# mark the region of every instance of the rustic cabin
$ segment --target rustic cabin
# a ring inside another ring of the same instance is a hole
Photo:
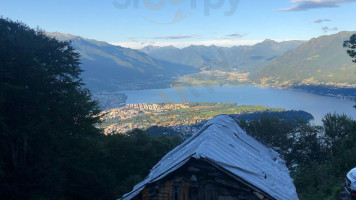
[[[297,200],[298,198],[294,185],[284,161],[281,155],[272,149],[256,140],[244,132],[238,125],[234,119],[226,115],[220,115],[210,120],[195,134],[163,157],[161,161],[154,166],[145,180],[135,186],[131,192],[123,196],[120,200],[236,200]]]

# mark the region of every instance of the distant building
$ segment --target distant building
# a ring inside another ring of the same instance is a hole
[[[294,185],[284,161],[281,157],[279,153],[255,140],[244,132],[232,118],[226,115],[221,115],[210,120],[195,134],[170,152],[158,163],[151,169],[150,173],[145,180],[135,186],[131,192],[123,196],[120,200],[230,200],[240,199],[245,200],[297,200],[298,198]]]

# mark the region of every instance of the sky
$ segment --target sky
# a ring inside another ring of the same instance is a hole
[[[48,32],[58,32],[81,36],[85,38],[108,42],[112,44],[133,48],[141,48],[148,45],[185,47],[191,45],[215,45],[219,46],[252,45],[267,39],[272,39],[277,41],[294,40],[306,40],[323,35],[333,34],[342,31],[356,31],[355,16],[356,0],[0,0],[0,16],[23,22],[33,28],[38,27]]]

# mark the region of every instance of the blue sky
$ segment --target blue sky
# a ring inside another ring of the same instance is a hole
[[[32,27],[39,27],[49,32],[69,33],[87,38],[105,41],[123,46],[137,48],[147,45],[156,45],[160,46],[171,45],[181,47],[195,44],[227,46],[253,44],[268,38],[279,41],[295,39],[307,40],[322,35],[335,33],[341,31],[356,31],[356,25],[355,20],[356,0],[0,0],[0,16],[21,21]]]

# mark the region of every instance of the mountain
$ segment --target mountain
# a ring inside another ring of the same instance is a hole
[[[239,70],[239,71],[244,73],[249,72],[252,74],[260,70],[274,60],[285,53],[297,47],[306,41],[294,40],[281,42],[277,42],[269,39],[267,39],[262,42],[252,46],[239,46],[228,48],[226,48],[225,53],[228,63],[234,64],[231,66]]]
[[[113,45],[108,43],[89,39],[85,39],[81,37],[68,34],[57,33],[49,33],[47,34],[63,41],[70,40],[81,56],[82,70],[83,68],[82,78],[91,90],[95,91],[99,91],[103,90],[110,91],[130,89],[139,89],[158,88],[169,87],[172,81],[177,77],[187,74],[197,72],[198,70],[189,66],[182,65],[156,59],[140,51]]]
[[[164,47],[147,46],[140,50],[157,59],[169,61],[169,62],[192,66],[198,68],[202,68],[211,70],[230,71],[237,71],[241,73],[245,73],[248,72],[253,73],[261,69],[279,56],[292,49],[304,43],[304,41],[294,41],[278,42],[271,40],[267,40],[252,46],[245,46],[223,47],[211,46],[193,45],[180,49],[172,46]]]
[[[259,72],[252,76],[252,80],[262,84],[269,85],[288,86],[292,85],[309,84],[334,85],[345,86],[356,85],[356,64],[352,62],[352,59],[346,54],[346,50],[343,46],[343,42],[349,39],[352,34],[356,33],[356,32],[338,32],[340,33],[315,38],[286,53],[275,60]]]
[[[163,47],[158,47],[148,46],[140,50],[155,58],[172,62],[172,63],[176,63],[193,66],[193,67],[200,68],[206,66],[216,66],[220,63],[217,62],[220,60],[218,50],[221,48],[214,46],[200,46],[192,45],[185,48],[181,49],[171,46]]]

